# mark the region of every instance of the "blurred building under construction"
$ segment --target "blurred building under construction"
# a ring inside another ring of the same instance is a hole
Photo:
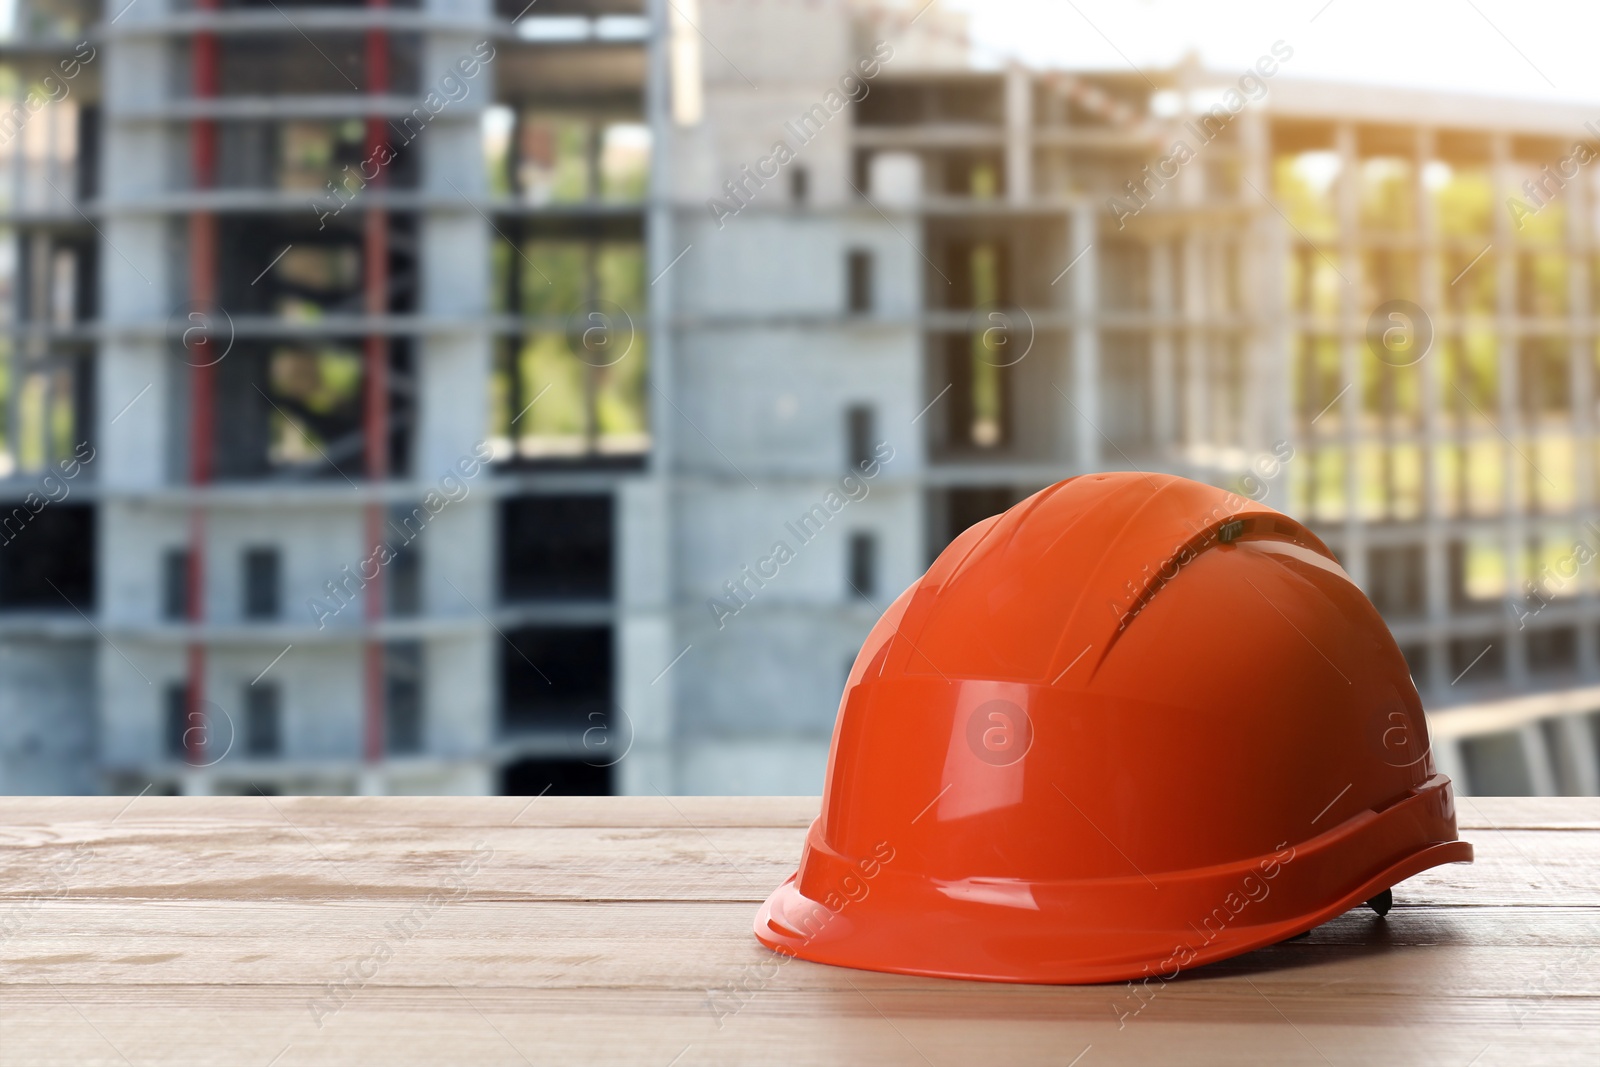
[[[1573,145],[1598,146],[1581,109],[1295,80],[1292,51],[1263,40],[1258,71],[1059,72],[973,66],[961,18],[935,6],[842,0],[16,0],[0,71],[0,792],[436,792],[817,793],[844,673],[876,616],[960,529],[1067,475],[1113,467],[1175,471],[1261,498],[1313,524],[1390,622],[1428,707],[1440,766],[1469,793],[1600,793],[1600,517],[1600,172]]]

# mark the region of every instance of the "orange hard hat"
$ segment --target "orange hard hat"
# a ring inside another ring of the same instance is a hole
[[[1366,901],[1385,912],[1391,886],[1436,864],[1472,861],[1473,847],[1457,838],[1452,787],[1431,760],[1423,710],[1403,657],[1377,612],[1315,535],[1281,512],[1211,486],[1163,474],[1105,473],[1064,480],[962,533],[876,623],[851,670],[835,727],[821,814],[809,829],[798,870],[759,909],[754,932],[770,949],[814,961],[898,973],[1023,982],[1080,983],[1163,976],[1292,937]]]

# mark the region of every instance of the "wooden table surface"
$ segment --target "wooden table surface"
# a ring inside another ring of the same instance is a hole
[[[706,1064],[1115,1064],[1436,1064],[1445,1067],[1600,1062],[1600,799],[1461,799],[1462,835],[1477,845],[1478,863],[1437,868],[1402,885],[1386,922],[1363,910],[1321,926],[1309,937],[1182,975],[1139,1000],[1124,986],[1016,986],[923,979],[826,967],[770,955],[750,935],[755,905],[793,869],[816,798],[6,798],[0,830],[0,1064],[220,1065],[601,1064],[684,1067]]]

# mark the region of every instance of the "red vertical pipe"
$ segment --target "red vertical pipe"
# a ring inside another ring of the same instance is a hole
[[[388,340],[376,330],[365,337],[364,364],[364,429],[366,474],[376,487],[389,475],[388,382]],[[369,316],[382,316],[388,311],[388,263],[389,239],[386,210],[379,206],[368,211],[364,220],[364,311]],[[370,637],[364,644],[365,692],[364,755],[370,765],[382,760],[385,740],[385,690],[383,645]],[[374,97],[390,90],[388,32],[375,27],[366,33],[365,48],[368,90]],[[377,173],[368,183],[379,190],[385,184],[380,152],[386,141],[386,124],[380,116],[367,117],[362,179],[375,169]],[[365,615],[369,625],[374,625],[384,616],[384,585],[382,570],[366,586]],[[384,503],[377,501],[367,504],[365,518],[367,548],[373,549],[384,539]],[[368,9],[381,10],[387,7],[387,0],[368,0]]]
[[[192,366],[189,481],[196,490],[208,483],[212,475],[215,375],[212,339],[205,337],[187,348]],[[191,212],[188,227],[191,308],[209,319],[217,298],[217,217],[210,211]],[[187,673],[185,755],[190,764],[202,763],[208,735],[204,712],[206,648],[197,632],[187,646]],[[190,510],[186,616],[197,631],[205,617],[206,514],[198,498]],[[211,188],[215,181],[217,136],[216,121],[204,118],[195,120],[191,128],[193,184],[196,191]],[[201,100],[217,96],[219,80],[219,49],[215,33],[199,31],[193,40],[193,96]],[[218,0],[197,0],[202,11],[215,11]]]

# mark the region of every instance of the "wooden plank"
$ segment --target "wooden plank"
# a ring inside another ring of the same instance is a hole
[[[772,827],[804,830],[820,808],[818,798],[796,797],[723,798],[709,797],[650,798],[503,797],[383,798],[325,797],[221,797],[204,799],[164,797],[9,797],[0,802],[0,846],[71,838],[77,827],[98,838],[108,825],[137,826],[144,834],[171,825],[184,835],[203,833],[208,827],[229,833],[251,824],[308,828],[331,826],[351,831],[379,831],[434,828],[457,833],[508,826],[650,828]],[[1458,823],[1464,831],[1527,829],[1600,829],[1600,798],[1458,798]]]
[[[143,822],[151,825],[178,818],[186,828],[212,821],[229,827],[251,822],[341,825],[350,828],[406,826],[457,829],[511,825],[594,827],[760,826],[806,829],[821,809],[819,797],[511,797],[280,797],[242,796],[194,798],[145,795],[134,797],[0,797],[0,831],[29,825],[51,827],[83,822]]]
[[[442,827],[394,827],[347,833],[329,825],[255,824],[241,827],[236,836],[215,821],[188,834],[176,822],[149,829],[125,820],[104,837],[92,834],[92,824],[80,824],[60,840],[24,846],[0,845],[0,901],[26,899],[45,893],[126,900],[199,899],[325,900],[418,899],[462,884],[470,898],[520,900],[761,900],[793,871],[800,855],[803,830],[733,827],[707,829],[528,827],[474,828],[457,835]],[[458,873],[476,858],[480,863],[469,875]]]
[[[818,797],[426,797],[361,798],[357,797],[212,797],[198,803],[190,797],[7,797],[0,801],[0,836],[31,826],[58,827],[80,822],[181,819],[186,827],[214,820],[233,827],[244,821],[334,824],[351,827],[432,826],[461,829],[507,825],[646,827],[703,826],[753,826],[806,828],[821,810]],[[1600,829],[1600,798],[1510,798],[1458,797],[1458,823],[1462,829]]]
[[[403,819],[350,825],[296,811],[294,821],[255,801],[250,821],[158,815],[116,821],[0,827],[0,902],[26,900],[47,892],[82,897],[138,899],[419,899],[449,884],[460,864],[485,856],[465,885],[466,898],[517,900],[761,900],[794,869],[800,854],[804,829],[710,825],[660,827],[493,825],[481,821],[464,829]],[[1442,867],[1404,884],[1400,899],[1423,903],[1525,904],[1532,906],[1600,905],[1600,833],[1581,830],[1469,830],[1464,833],[1478,848],[1477,864]]]
[[[749,933],[753,909],[744,904],[655,902],[613,904],[458,902],[407,919],[403,904],[286,905],[175,903],[129,909],[96,903],[60,902],[0,949],[8,985],[7,1006],[18,1006],[34,995],[48,1000],[50,981],[103,989],[114,1000],[123,986],[157,989],[162,998],[223,985],[243,993],[257,986],[316,994],[323,984],[347,979],[346,968],[373,956],[371,989],[436,986],[442,973],[483,987],[682,990],[738,1004],[753,990],[845,990],[861,973],[832,967],[798,966],[766,952]],[[1559,986],[1566,994],[1600,997],[1600,926],[1591,909],[1495,909],[1494,915],[1464,919],[1455,908],[1399,907],[1384,921],[1363,910],[1342,915],[1303,938],[1210,966],[1203,976],[1282,971],[1279,987],[1292,992],[1315,970],[1314,986],[1336,971],[1368,993],[1425,999],[1458,997],[1547,998],[1552,989],[1529,980],[1546,970],[1563,975]],[[1424,956],[1452,966],[1471,960],[1499,960],[1494,969],[1465,967],[1450,983],[1427,989],[1408,988],[1416,973],[1405,969]],[[873,979],[881,988],[938,990],[948,983],[882,974]],[[1017,996],[1013,986],[958,982],[971,995]],[[1187,980],[1171,987],[1200,989]]]
[[[850,1064],[1079,1063],[1351,1064],[1372,1062],[1446,1064],[1592,1063],[1600,1040],[1600,830],[1592,802],[1475,800],[1461,809],[1480,862],[1434,869],[1404,884],[1388,920],[1354,911],[1297,940],[1152,984],[1056,988],[943,981],[819,966],[767,953],[749,933],[755,902],[793,868],[816,798],[713,799],[325,798],[27,798],[0,808],[0,1063],[217,1064],[473,1063],[478,1064]]]
[[[1490,829],[1600,829],[1600,797],[1457,797],[1457,825],[1461,831]]]

